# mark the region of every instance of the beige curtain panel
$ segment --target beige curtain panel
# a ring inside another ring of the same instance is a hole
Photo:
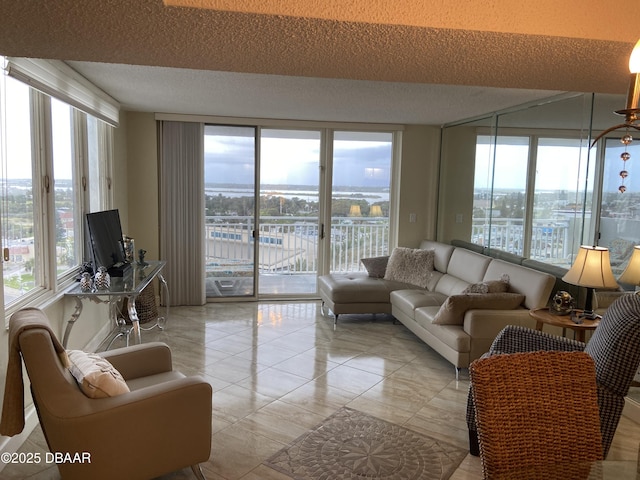
[[[160,258],[167,261],[164,274],[169,287],[171,305],[202,305],[206,302],[205,283],[204,224],[204,127],[202,123],[163,121],[160,125],[161,148],[160,169]]]

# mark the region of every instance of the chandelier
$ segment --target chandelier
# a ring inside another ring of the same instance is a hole
[[[628,172],[626,166],[626,162],[632,157],[628,151],[628,146],[633,142],[633,137],[630,133],[631,129],[640,130],[640,125],[636,125],[640,118],[640,40],[638,40],[631,54],[629,59],[630,81],[626,107],[627,108],[615,111],[616,114],[624,117],[625,121],[606,130],[596,137],[591,144],[592,148],[602,137],[611,132],[623,128],[626,130],[620,141],[624,146],[624,151],[620,156],[623,163],[622,169],[619,174],[621,179],[621,184],[618,189],[622,193],[626,192],[625,180],[628,176]]]

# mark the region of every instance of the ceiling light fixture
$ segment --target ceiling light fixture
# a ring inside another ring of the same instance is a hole
[[[628,176],[628,172],[626,168],[626,163],[631,157],[628,151],[628,146],[633,140],[630,129],[640,130],[640,126],[635,124],[640,118],[640,41],[639,39],[631,53],[629,60],[630,80],[626,109],[616,110],[615,113],[624,117],[626,122],[614,126],[604,131],[592,141],[591,148],[603,137],[607,134],[613,131],[624,127],[626,131],[620,141],[625,146],[624,151],[620,156],[623,162],[623,167],[619,174],[622,180],[621,184],[618,189],[622,193],[626,192],[625,180]]]

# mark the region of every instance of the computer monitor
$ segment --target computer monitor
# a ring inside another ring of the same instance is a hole
[[[117,209],[103,211],[90,213],[86,214],[89,242],[94,270],[101,266],[106,267],[110,275],[115,276],[122,276],[124,270],[130,266],[125,263],[125,257],[123,247],[123,237],[119,214]]]

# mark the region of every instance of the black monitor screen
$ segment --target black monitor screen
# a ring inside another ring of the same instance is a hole
[[[122,231],[118,209],[91,213],[86,215],[92,259],[96,270],[99,266],[103,266],[109,269],[115,265],[119,265],[124,263],[125,259],[122,247]]]

